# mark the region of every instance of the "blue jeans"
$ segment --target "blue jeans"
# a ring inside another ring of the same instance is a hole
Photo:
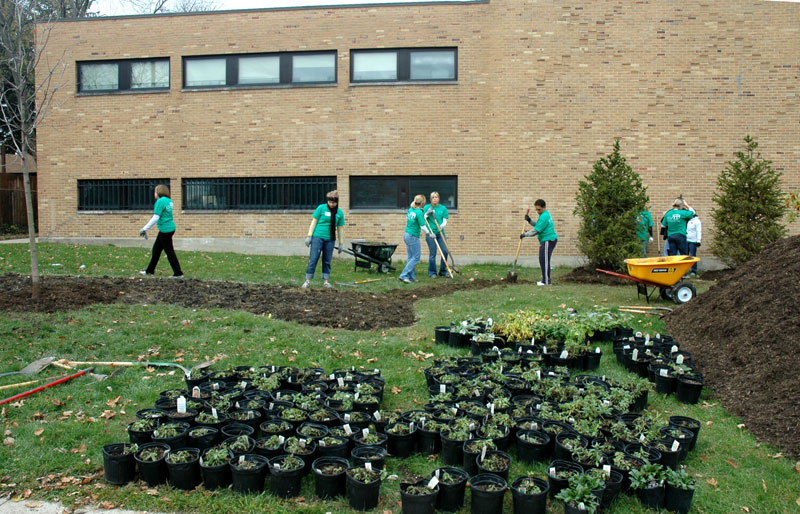
[[[697,253],[697,245],[699,245],[695,242],[688,242],[688,254],[693,257],[696,257]],[[697,263],[694,263],[690,271],[690,273],[697,273]]]
[[[428,264],[428,273],[429,277],[435,277],[437,273],[436,264],[436,260],[438,252],[436,245],[437,242],[443,254],[443,259],[440,265],[439,275],[445,276],[448,275],[445,262],[447,258],[448,254],[445,246],[443,234],[440,232],[435,238],[426,236],[425,240],[428,246],[430,253]]]
[[[305,278],[309,280],[313,279],[319,258],[322,256],[322,276],[324,280],[328,280],[330,276],[332,256],[335,245],[335,240],[325,240],[314,235],[311,242],[310,253]]]
[[[668,256],[669,254],[669,240],[667,239],[665,240],[664,241],[663,252],[663,256]]]
[[[641,240],[640,242],[642,249],[642,253],[643,257],[647,257],[647,250],[649,241],[647,240]]]
[[[688,255],[687,240],[685,235],[676,233],[669,236],[668,238],[669,248],[668,255],[672,256],[677,255]]]
[[[421,246],[419,236],[414,236],[406,232],[403,238],[405,244],[407,248],[408,260],[400,275],[399,279],[407,279],[412,281],[416,281],[415,268],[416,264],[419,263],[421,255]]]

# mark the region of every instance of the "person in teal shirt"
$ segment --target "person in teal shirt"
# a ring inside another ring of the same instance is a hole
[[[678,197],[673,204],[672,209],[666,212],[662,220],[662,226],[666,228],[667,236],[667,240],[669,247],[668,253],[670,256],[677,255],[688,255],[687,232],[686,233],[687,222],[695,216],[694,209],[682,199]]]
[[[447,224],[449,217],[449,213],[447,207],[440,203],[440,194],[435,191],[430,194],[430,203],[426,205],[423,210],[425,214],[425,221],[430,232],[426,236],[426,240],[429,250],[428,274],[430,278],[437,278],[437,272],[436,260],[438,251],[437,248],[437,243],[442,252],[442,260],[439,269],[438,276],[450,277],[447,268],[446,262],[448,255],[445,242],[444,228]]]
[[[343,243],[343,237],[342,228],[345,224],[343,212],[338,208],[339,200],[338,191],[334,190],[326,194],[326,203],[318,206],[312,215],[312,219],[305,242],[306,246],[311,248],[304,282],[301,287],[306,288],[310,287],[310,282],[313,278],[320,256],[322,256],[322,266],[323,288],[333,288],[329,281],[333,251],[336,243],[337,231],[339,240],[338,253],[342,253]]]
[[[652,233],[653,223],[651,215],[648,211],[640,211],[636,218],[637,234],[641,244],[643,257],[647,256],[648,243],[653,241]]]
[[[531,230],[520,234],[520,238],[536,236],[540,242],[539,255],[539,262],[542,272],[542,281],[537,282],[537,286],[552,286],[550,269],[552,254],[557,242],[558,238],[554,228],[553,220],[550,214],[546,209],[546,202],[542,199],[537,199],[534,205],[536,211],[539,216],[535,224],[527,213],[524,220],[535,227]]]
[[[156,224],[159,231],[153,246],[151,260],[146,270],[139,271],[144,275],[154,275],[162,250],[166,253],[168,260],[173,271],[172,277],[181,278],[183,274],[173,246],[173,236],[176,230],[176,226],[173,220],[173,212],[174,204],[170,197],[170,192],[168,186],[161,184],[155,188],[154,195],[155,199],[154,214],[147,224],[139,231],[139,235],[146,238],[147,231]]]
[[[408,259],[406,264],[399,277],[399,280],[405,283],[416,282],[415,267],[420,260],[421,252],[420,238],[421,232],[429,233],[424,221],[422,208],[426,201],[425,196],[420,194],[416,196],[407,213],[407,222],[404,237],[404,242],[407,248]]]

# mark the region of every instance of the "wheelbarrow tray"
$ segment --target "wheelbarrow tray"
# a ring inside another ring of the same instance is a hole
[[[371,270],[371,265],[375,264],[378,271],[384,273],[396,270],[391,264],[392,256],[398,245],[378,242],[353,241],[351,244],[352,249],[344,249],[343,251],[355,257],[354,270],[360,267]]]
[[[694,264],[701,259],[691,256],[679,255],[678,256],[626,259],[625,261],[630,276],[659,286],[671,287],[678,283]]]

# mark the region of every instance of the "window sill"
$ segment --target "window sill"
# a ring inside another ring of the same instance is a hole
[[[79,215],[105,215],[112,214],[123,215],[134,214],[139,215],[145,213],[151,213],[153,208],[145,208],[147,209],[135,210],[128,209],[126,210],[78,210],[77,213]]]
[[[197,92],[220,91],[262,90],[267,89],[285,89],[308,88],[334,88],[339,85],[336,81],[331,83],[302,83],[282,84],[260,85],[236,86],[211,86],[185,87],[181,89],[181,93]]]
[[[458,80],[442,80],[438,81],[434,80],[430,80],[426,81],[390,81],[360,82],[350,82],[349,87],[375,86],[388,86],[431,85],[458,85]]]
[[[388,208],[384,209],[374,208],[366,208],[362,209],[360,208],[354,209],[352,208],[348,210],[348,215],[359,214],[375,214],[398,213],[406,213],[408,210],[408,208]],[[458,214],[458,209],[452,209],[448,208],[448,214]]]
[[[222,214],[308,214],[313,213],[315,209],[311,208],[307,209],[218,209],[214,210],[208,209],[188,209],[180,210],[181,214],[193,215]]]
[[[154,94],[166,94],[170,93],[170,88],[160,89],[123,90],[114,90],[91,92],[89,91],[77,92],[75,96],[78,97],[87,97],[113,95],[131,95]]]

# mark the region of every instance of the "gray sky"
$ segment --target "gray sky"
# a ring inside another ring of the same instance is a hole
[[[253,8],[280,7],[315,5],[356,4],[365,3],[383,3],[415,1],[414,0],[218,0],[219,10],[249,9]],[[124,15],[136,13],[126,8],[126,5],[118,0],[95,0],[91,9],[92,12],[98,12],[102,16]]]

